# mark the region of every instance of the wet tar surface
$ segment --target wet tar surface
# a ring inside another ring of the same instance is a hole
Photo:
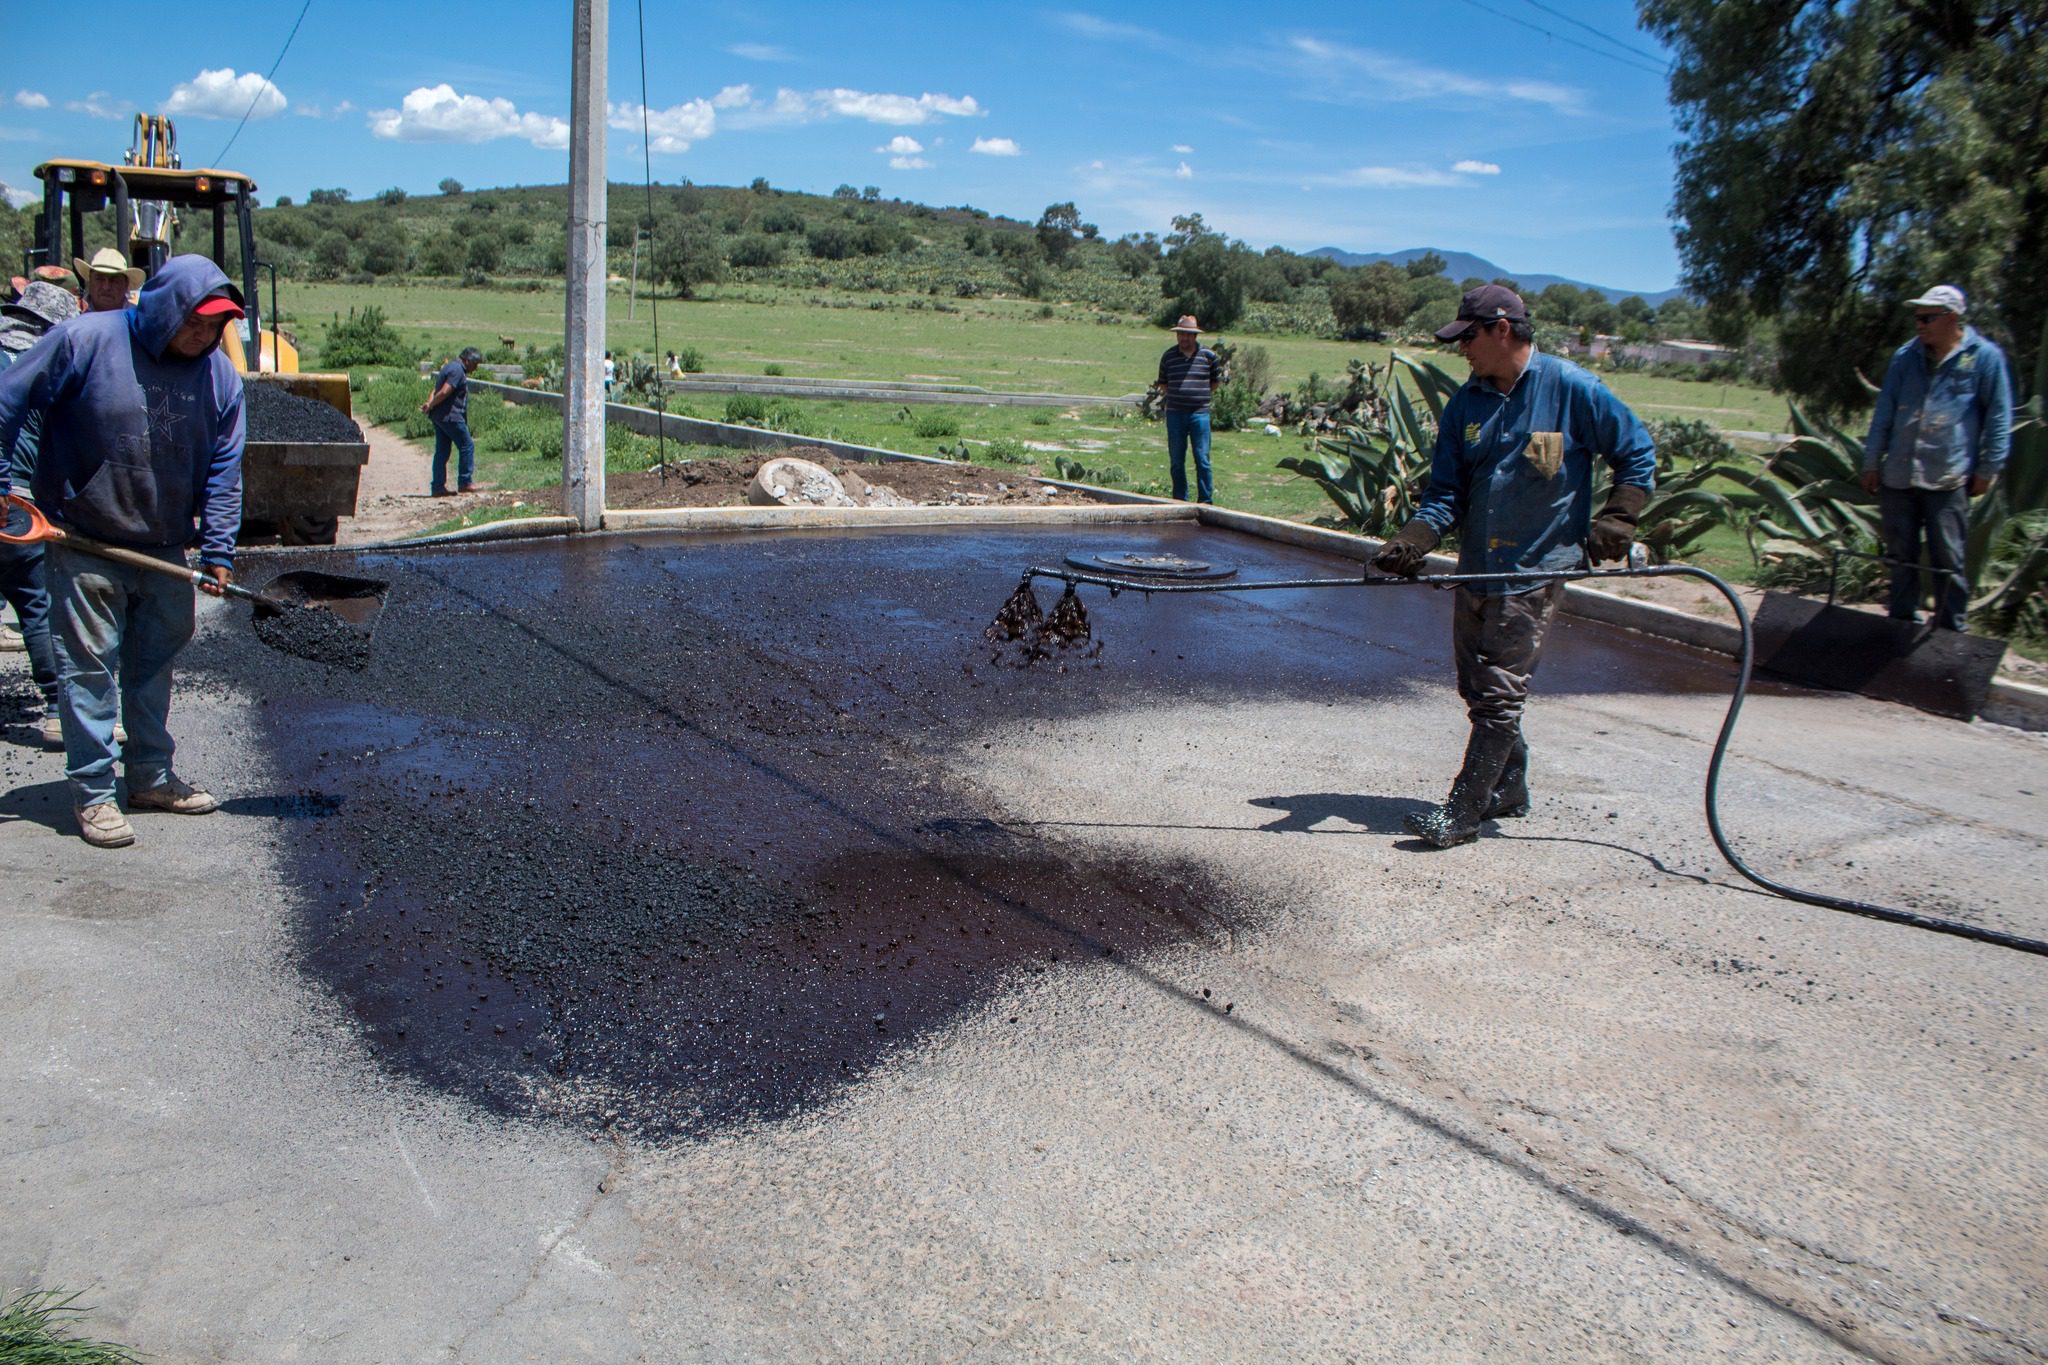
[[[702,1133],[826,1101],[896,1047],[971,1008],[1015,975],[1111,961],[1255,920],[1258,911],[1194,869],[1158,862],[1102,863],[1004,824],[945,773],[938,755],[995,722],[1058,725],[1063,718],[1150,700],[1316,694],[1363,710],[1449,671],[1447,598],[1426,589],[1089,598],[1094,644],[1019,665],[1017,648],[983,636],[1026,564],[1052,564],[1105,532],[1031,530],[599,538],[412,553],[275,557],[278,564],[391,580],[364,669],[348,672],[252,646],[237,630],[205,633],[184,666],[254,696],[279,789],[242,802],[280,820],[303,970],[347,1005],[384,1064],[505,1113],[544,1114],[654,1138]],[[1561,620],[1539,690],[1719,690],[1728,672],[1687,653]],[[1220,532],[1181,527],[1115,533],[1114,544],[1239,563],[1243,577],[1356,576],[1352,564]]]
[[[294,394],[275,384],[256,382],[247,384],[244,391],[246,436],[249,441],[295,443],[359,443],[364,439],[359,425],[328,403]]]

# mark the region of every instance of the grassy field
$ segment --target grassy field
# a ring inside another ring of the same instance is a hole
[[[624,286],[615,286],[607,309],[608,348],[650,355],[694,345],[714,372],[758,373],[772,363],[792,377],[907,379],[978,384],[997,390],[1040,391],[1110,397],[1136,392],[1150,382],[1170,336],[1125,317],[1071,304],[1041,304],[1011,298],[929,301],[921,297],[735,287],[693,301],[659,300],[660,352],[654,346],[654,307],[644,298],[630,311]],[[472,343],[492,352],[501,336],[544,349],[561,343],[563,332],[563,292],[397,284],[355,285],[299,283],[280,301],[312,362],[331,319],[368,304],[380,307],[398,331],[439,357]],[[1731,429],[1781,431],[1787,424],[1786,404],[1768,390],[1617,372],[1605,378],[1640,415],[1698,419]],[[1271,356],[1274,388],[1295,389],[1313,373],[1339,379],[1353,358],[1384,363],[1388,347],[1300,336],[1247,334],[1229,339],[1263,347]],[[1442,361],[1456,371],[1458,358],[1446,348]]]

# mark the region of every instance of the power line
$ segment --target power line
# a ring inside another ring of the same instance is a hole
[[[1668,68],[1654,65],[1554,33],[1540,25],[1477,0],[1465,0],[1465,3],[1497,17],[1530,29],[1554,41],[1578,48],[1599,57],[1660,77],[1669,75]]]
[[[227,143],[212,163],[217,167],[222,164],[266,89],[273,89],[272,79],[289,49],[313,0],[306,0],[276,59],[252,98],[249,106]]]
[[[1536,0],[1525,0],[1531,7],[1560,19],[1590,33],[1626,53],[1660,63],[1666,61],[1661,54],[1623,42],[1604,30],[1591,25],[1572,15]]]
[[[644,29],[644,0],[636,0],[636,17],[638,26],[643,148],[643,170],[646,200],[647,234],[649,245],[650,313],[652,324],[652,353],[655,376],[654,384],[657,414],[657,466],[659,479],[665,486],[666,474],[665,443],[665,401],[667,373],[659,345],[658,305],[652,285],[654,233],[654,204],[652,192],[650,121],[648,97],[646,47]],[[634,245],[637,252],[638,232]]]

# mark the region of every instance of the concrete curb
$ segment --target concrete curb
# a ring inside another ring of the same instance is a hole
[[[1094,506],[996,506],[834,507],[741,506],[704,508],[606,510],[604,521],[605,530],[628,531],[652,529],[735,531],[757,529],[838,529],[904,526],[987,525],[1088,525],[1168,522],[1194,519],[1192,510],[1177,506],[1098,505]]]

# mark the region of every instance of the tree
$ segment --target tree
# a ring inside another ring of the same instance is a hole
[[[1400,324],[1415,306],[1408,272],[1382,260],[1365,266],[1330,276],[1328,282],[1330,307],[1341,329],[1348,335],[1365,331],[1384,332]]]
[[[811,256],[817,259],[842,260],[853,254],[855,249],[854,233],[842,223],[818,223],[810,226],[806,233],[806,243]]]
[[[1430,251],[1407,262],[1403,268],[1408,277],[1418,279],[1439,275],[1447,268],[1447,262],[1440,254]]]
[[[859,191],[850,184],[842,183],[835,188],[832,194],[832,199],[844,201],[857,201],[860,196]]]
[[[441,276],[460,275],[464,265],[464,246],[462,241],[452,233],[442,232],[427,240],[420,249],[418,259],[419,268],[427,274]]]
[[[766,177],[756,177],[749,185],[750,191],[758,195],[767,195],[772,192],[772,188]]]
[[[871,185],[863,187],[861,194],[861,200],[866,203],[875,203],[880,201],[880,189],[876,186]]]
[[[289,195],[281,195],[277,196],[274,202],[274,207],[281,208],[291,207],[293,203],[293,198]]]
[[[309,191],[308,203],[315,205],[337,205],[349,203],[350,193],[346,188],[326,188]]]
[[[397,187],[392,187],[378,193],[375,201],[380,205],[386,207],[396,207],[406,202],[408,195],[404,189]]]
[[[692,299],[698,286],[722,281],[727,275],[727,267],[717,232],[707,219],[670,220],[657,230],[649,258],[650,273],[659,281],[673,285],[679,297]]]
[[[497,270],[502,262],[503,250],[503,241],[495,232],[477,231],[468,237],[463,264],[470,270],[487,273]]]
[[[364,239],[361,250],[361,265],[363,270],[379,276],[401,273],[405,270],[408,259],[408,250],[405,238],[395,225],[388,223]]]
[[[1779,382],[1814,408],[1841,414],[1868,402],[1855,370],[1876,376],[1908,329],[1902,301],[1935,282],[1956,283],[1972,296],[1971,322],[2009,346],[2017,375],[2029,374],[2048,306],[2048,184],[2048,118],[2038,66],[2048,39],[2048,4],[1955,0],[1641,0],[1641,21],[1676,54],[1669,88],[1681,135],[1673,206],[1686,287],[1705,303],[1721,338],[1734,341],[1757,318],[1780,322]]]
[[[438,185],[439,192],[445,196],[460,195],[463,191],[463,186],[461,182],[451,177],[441,179]]]
[[[1175,219],[1176,235],[1183,243],[1166,255],[1161,262],[1161,292],[1168,302],[1159,315],[1168,324],[1181,315],[1193,314],[1205,328],[1218,331],[1230,327],[1244,314],[1250,265],[1260,259],[1239,243],[1227,243],[1223,236],[1201,228],[1199,215],[1191,215],[1193,232],[1182,226],[1187,220]]]
[[[1056,267],[1063,265],[1082,226],[1076,205],[1069,201],[1048,205],[1035,226],[1036,237],[1046,259]]]
[[[347,237],[338,231],[329,231],[321,236],[314,245],[313,252],[314,260],[320,272],[329,277],[349,271],[352,261],[352,247]]]
[[[1141,278],[1152,269],[1155,257],[1143,251],[1131,237],[1127,236],[1116,241],[1110,248],[1111,260],[1116,269],[1131,279]]]

